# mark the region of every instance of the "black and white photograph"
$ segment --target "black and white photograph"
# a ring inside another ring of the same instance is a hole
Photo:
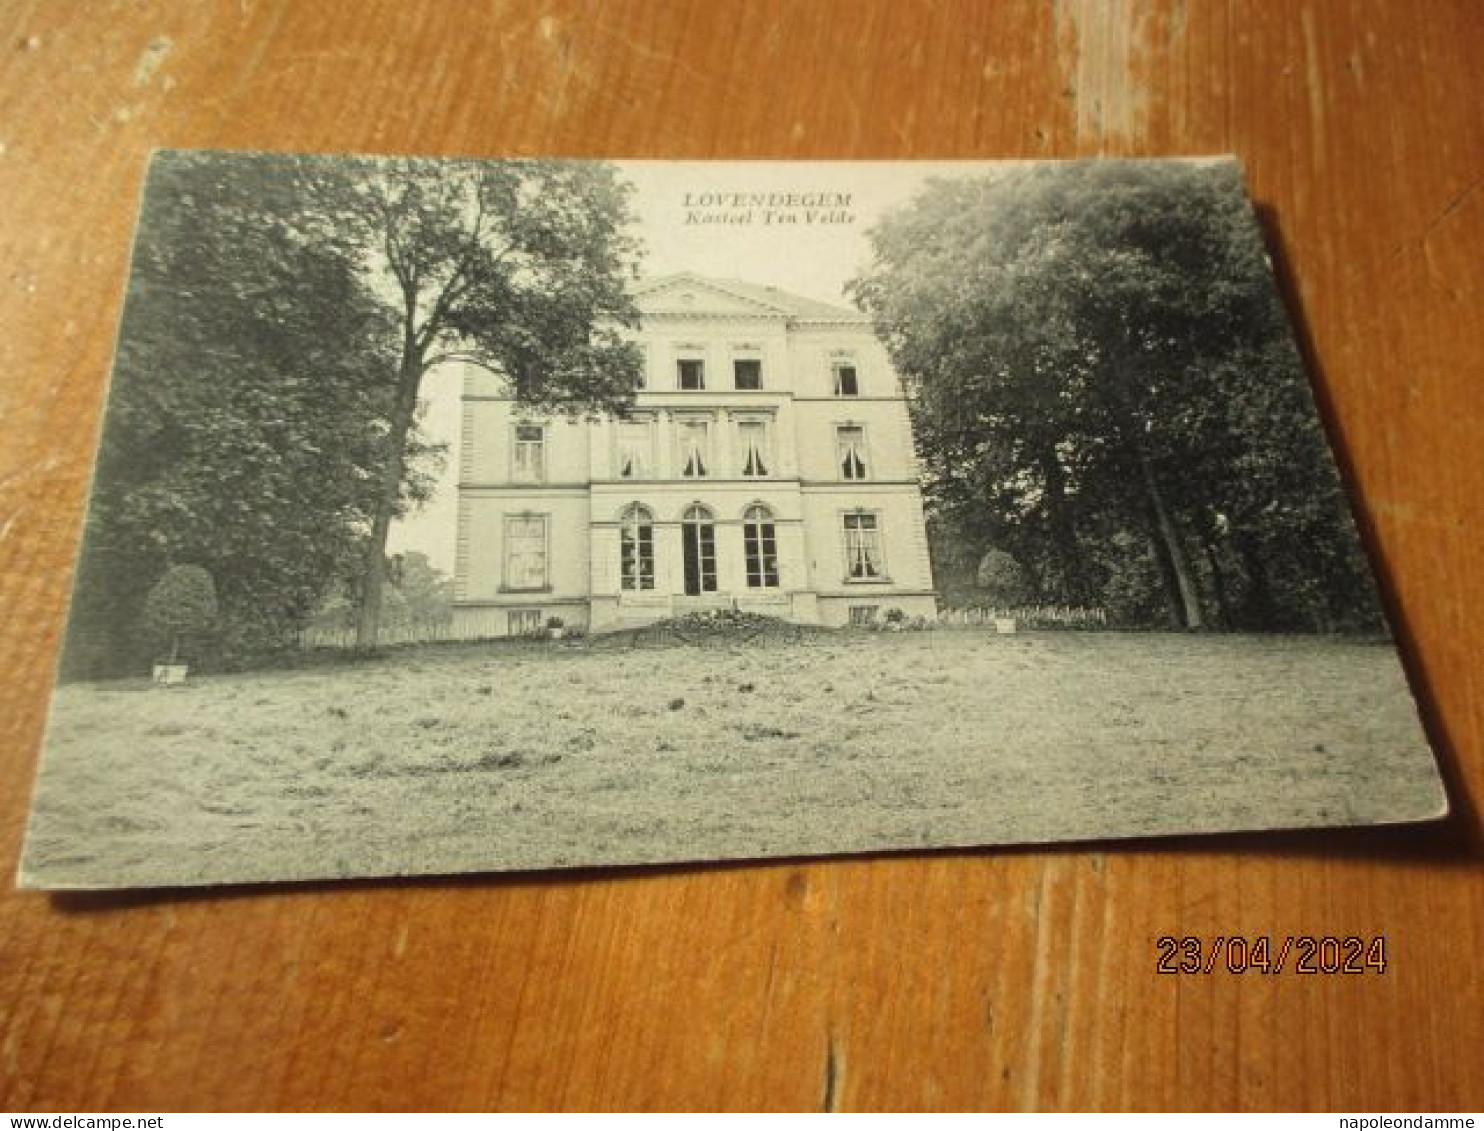
[[[695,862],[1423,822],[1443,817],[1448,804],[1238,162],[1229,158],[989,162],[767,162],[397,158],[162,150],[146,180],[92,489],[21,870],[22,887],[125,888]]]

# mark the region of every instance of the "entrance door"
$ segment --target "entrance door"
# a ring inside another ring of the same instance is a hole
[[[682,526],[684,576],[684,591],[686,595],[696,596],[717,591],[715,535],[711,512],[698,505],[688,508],[683,517]]]

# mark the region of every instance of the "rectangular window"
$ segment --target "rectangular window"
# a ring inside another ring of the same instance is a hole
[[[544,477],[544,425],[519,424],[515,426],[513,453],[513,479],[517,482],[541,482]]]
[[[853,361],[835,361],[832,366],[834,395],[842,397],[854,397],[859,395],[859,384],[856,366]]]
[[[865,429],[858,425],[841,425],[836,427],[836,460],[842,480],[865,480],[868,476],[865,443]]]
[[[512,590],[534,590],[547,588],[547,521],[544,515],[508,516],[505,521],[505,588]]]
[[[507,631],[510,636],[531,636],[540,635],[542,630],[541,614],[539,610],[512,610],[507,613]]]
[[[697,358],[682,358],[677,361],[678,387],[682,390],[700,391],[705,389],[704,376],[704,361]]]
[[[849,622],[852,627],[870,627],[875,622],[879,608],[877,605],[851,605],[849,609]]]
[[[733,362],[734,372],[734,389],[754,391],[762,389],[762,379],[761,358],[735,358]]]
[[[872,513],[858,512],[844,515],[843,520],[847,580],[853,581],[874,580],[884,577],[884,564],[877,516]]]
[[[691,479],[709,476],[710,454],[709,447],[710,421],[703,419],[680,419],[677,423],[681,475]]]
[[[645,420],[619,421],[617,428],[617,474],[619,478],[642,479],[652,476],[653,433],[650,423]]]
[[[737,426],[741,464],[741,474],[745,477],[767,477],[772,460],[768,442],[768,430],[766,420],[739,420]]]

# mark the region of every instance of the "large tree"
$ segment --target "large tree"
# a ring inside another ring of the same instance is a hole
[[[1326,627],[1374,607],[1336,477],[1277,297],[1239,171],[1233,163],[1092,162],[1020,167],[987,177],[935,182],[872,231],[875,263],[854,285],[856,297],[875,315],[909,384],[933,502],[970,540],[1011,551],[1031,573],[1044,597],[1082,601],[1123,597],[1151,577],[1175,623],[1198,628],[1209,622]],[[1148,613],[1134,592],[1129,607]]]
[[[385,384],[368,379],[396,338],[384,304],[367,286],[353,250],[317,198],[331,193],[333,172],[285,158],[236,158],[204,153],[162,153],[152,164],[132,265],[69,630],[66,670],[93,676],[127,671],[144,660],[140,618],[146,593],[171,566],[191,564],[209,571],[221,598],[224,648],[234,656],[290,641],[327,586],[348,573],[358,557],[375,498],[367,485],[378,464],[387,399]],[[416,474],[409,479],[409,498],[426,485]],[[311,176],[323,182],[306,192]]]
[[[136,247],[69,636],[69,669],[84,675],[128,669],[144,595],[169,566],[189,562],[210,571],[221,595],[226,646],[232,655],[289,642],[329,591],[355,594],[360,645],[375,645],[386,578],[386,538],[392,521],[427,496],[438,452],[418,434],[419,397],[425,377],[443,362],[458,360],[494,369],[526,406],[571,413],[623,406],[638,383],[638,353],[622,336],[635,317],[626,289],[638,249],[625,233],[628,193],[609,166],[583,162],[387,160],[167,152],[152,165]]]
[[[611,166],[586,161],[461,161],[405,159],[362,163],[342,229],[359,243],[363,264],[388,302],[396,339],[382,366],[391,390],[391,407],[359,585],[358,648],[375,647],[379,627],[389,526],[397,513],[407,469],[407,451],[423,383],[430,371],[446,361],[462,361],[489,368],[505,381],[512,396],[526,405],[572,413],[621,408],[630,402],[640,379],[640,352],[623,334],[638,321],[627,287],[636,270],[638,245],[627,233],[628,191]]]

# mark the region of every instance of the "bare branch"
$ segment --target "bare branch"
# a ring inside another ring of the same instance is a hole
[[[508,374],[473,352],[454,350],[438,354],[426,360],[424,369],[429,370],[445,362],[461,362],[474,365],[502,378],[508,378]]]

